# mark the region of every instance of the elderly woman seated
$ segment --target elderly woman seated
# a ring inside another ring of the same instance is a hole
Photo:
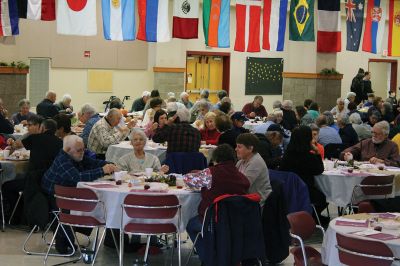
[[[201,136],[201,141],[207,143],[205,144],[210,144],[215,145],[218,143],[219,137],[222,134],[216,129],[215,122],[216,114],[212,112],[208,112],[204,117],[204,127],[200,130]]]
[[[130,136],[131,138],[131,144],[133,147],[133,152],[130,153],[123,156],[118,160],[117,165],[120,170],[131,172],[143,172],[147,168],[153,168],[154,171],[159,171],[165,173],[169,171],[169,167],[166,165],[161,166],[159,159],[154,155],[145,152],[144,149],[147,139],[146,135],[140,130],[133,130]]]
[[[57,110],[58,108],[59,113],[72,114],[73,112],[73,108],[71,104],[72,99],[71,95],[67,94],[65,94],[60,102],[56,104]]]
[[[195,122],[193,124],[195,127],[199,129],[200,128],[204,125],[204,120],[205,116],[209,111],[209,106],[208,102],[204,101],[203,101],[198,104],[198,110]]]
[[[332,108],[331,113],[334,115],[340,115],[347,114],[348,112],[347,108],[345,106],[345,102],[342,98],[338,98],[337,100],[337,104],[336,106]]]
[[[371,131],[372,127],[367,124],[364,124],[362,121],[360,114],[356,113],[354,113],[350,115],[349,120],[357,134],[360,141],[371,137],[372,135]]]
[[[342,144],[346,147],[348,147],[354,145],[359,142],[358,141],[358,136],[352,125],[349,121],[349,117],[345,114],[341,115],[338,115],[337,120],[338,125],[340,129],[339,130],[339,134],[342,140]]]
[[[390,128],[389,123],[385,121],[382,121],[375,124],[372,129],[372,138],[366,139],[351,147],[343,151],[340,156],[340,159],[349,161],[353,159],[361,161],[368,161],[373,164],[379,164],[379,163],[391,166],[400,166],[400,159],[398,145],[397,147],[396,143],[388,139],[389,132]]]

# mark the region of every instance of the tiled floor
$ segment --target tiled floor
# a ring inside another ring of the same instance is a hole
[[[28,233],[24,231],[10,228],[6,228],[5,232],[0,232],[0,266],[12,266],[16,265],[27,266],[43,265],[43,257],[40,256],[26,255],[22,252],[22,245]],[[108,265],[106,266],[118,265],[118,256],[115,250],[105,247],[101,247],[98,257],[96,260],[96,265]],[[169,265],[170,254],[169,250],[164,250],[162,254],[150,256],[148,260],[148,265]],[[37,251],[41,251],[45,248],[39,232],[33,235],[29,249],[33,249]],[[141,260],[143,257],[133,253],[127,253],[124,257],[124,265],[145,265],[143,264],[133,264],[136,259]],[[320,250],[322,240],[322,236],[320,233],[316,233],[307,243]],[[187,240],[182,246],[182,258],[183,266],[187,258],[192,245],[191,241]],[[48,265],[59,263],[67,261],[63,258],[58,258],[50,257]],[[200,263],[197,256],[193,256],[190,261],[189,265],[195,266],[200,265]],[[281,265],[293,265],[293,257],[290,255]],[[336,216],[335,209],[331,207],[331,215]],[[174,265],[177,265],[177,257],[175,252]],[[87,265],[82,262],[71,265]],[[186,235],[182,235],[183,239],[186,239]]]

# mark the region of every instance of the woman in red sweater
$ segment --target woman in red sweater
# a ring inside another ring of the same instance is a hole
[[[216,129],[215,122],[216,114],[212,112],[208,112],[204,117],[204,128],[200,130],[201,136],[201,141],[206,143],[207,144],[217,145],[219,137],[222,134]]]

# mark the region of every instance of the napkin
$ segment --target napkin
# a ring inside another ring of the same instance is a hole
[[[354,235],[363,236],[368,236],[381,233],[380,231],[377,231],[373,229],[370,228],[362,231],[355,232],[353,233]]]
[[[367,220],[360,220],[345,218],[339,217],[341,218],[337,218],[335,224],[339,226],[346,226],[363,227],[368,227],[368,223]]]

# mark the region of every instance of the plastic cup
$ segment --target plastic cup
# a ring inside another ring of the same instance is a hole
[[[178,189],[182,189],[184,185],[184,182],[183,177],[176,177],[176,186]]]
[[[10,154],[10,150],[3,150],[3,156],[4,158],[8,158]]]
[[[147,178],[148,176],[148,178],[152,176],[153,170],[153,168],[145,168],[145,174]]]

